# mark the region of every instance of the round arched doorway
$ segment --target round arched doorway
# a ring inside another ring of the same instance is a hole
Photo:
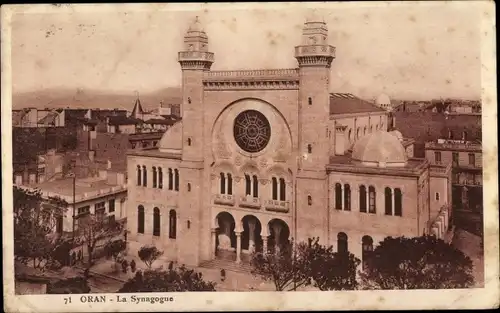
[[[217,224],[218,226],[216,234],[216,253],[215,251],[216,258],[231,260],[233,261],[236,260],[236,236],[234,231],[235,227],[235,222],[234,218],[230,213],[226,212],[220,212],[216,217]]]
[[[248,262],[251,260],[251,256],[253,252],[262,252],[262,243],[261,232],[262,226],[258,218],[252,215],[246,215],[242,220],[243,231],[241,235],[242,260]]]
[[[273,219],[268,223],[269,230],[268,245],[267,247],[269,252],[274,252],[288,244],[289,244],[289,240],[290,232],[288,225],[283,220],[279,219]]]

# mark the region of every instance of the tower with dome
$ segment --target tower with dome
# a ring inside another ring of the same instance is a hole
[[[314,236],[340,250],[348,250],[361,257],[386,236],[416,236],[428,233],[443,237],[449,224],[449,200],[450,167],[432,166],[424,159],[413,158],[411,141],[394,132],[388,132],[388,112],[349,93],[331,92],[330,79],[335,57],[335,47],[329,43],[327,25],[322,19],[308,18],[304,24],[301,41],[295,48],[296,67],[282,69],[241,69],[226,71],[214,70],[217,56],[209,49],[209,38],[198,19],[187,29],[181,50],[178,55],[182,78],[182,93],[181,120],[167,130],[156,148],[128,152],[128,203],[127,210],[129,247],[133,251],[144,245],[155,245],[165,252],[163,258],[193,266],[214,266],[219,263],[247,263],[253,251],[269,252],[292,239],[302,241]]]

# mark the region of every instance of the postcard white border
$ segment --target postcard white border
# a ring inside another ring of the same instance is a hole
[[[379,309],[448,309],[493,308],[499,306],[499,266],[498,199],[497,134],[496,130],[497,120],[495,11],[493,2],[486,1],[468,2],[447,2],[447,5],[479,6],[483,12],[482,21],[481,61],[482,65],[481,77],[483,110],[483,158],[484,184],[485,270],[485,288],[457,290],[375,291],[325,292],[248,292],[164,293],[146,294],[150,296],[172,296],[176,300],[162,304],[142,304],[134,305],[114,302],[87,304],[81,304],[79,295],[72,295],[72,303],[64,305],[63,298],[69,295],[30,295],[18,296],[14,295],[13,266],[13,254],[12,233],[12,212],[8,209],[12,204],[12,185],[11,108],[12,90],[11,79],[12,75],[11,60],[11,32],[10,25],[12,14],[20,12],[26,14],[78,12],[134,11],[169,10],[189,11],[210,10],[232,10],[314,8],[337,6],[349,7],[370,6],[380,6],[443,5],[443,2],[356,2],[334,3],[228,3],[208,4],[149,4],[57,5],[5,5],[1,7],[2,101],[1,115],[2,119],[1,133],[2,139],[2,182],[3,220],[4,307],[7,312],[82,312],[97,311],[101,312],[116,311],[222,311],[245,310],[329,310],[342,309],[346,310]],[[117,295],[129,297],[125,294],[105,294],[115,299]]]

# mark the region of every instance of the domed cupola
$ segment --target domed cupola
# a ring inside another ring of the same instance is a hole
[[[353,148],[352,157],[353,161],[365,166],[378,167],[404,167],[407,163],[407,154],[400,140],[393,134],[383,131],[377,131],[367,135],[356,142]]]

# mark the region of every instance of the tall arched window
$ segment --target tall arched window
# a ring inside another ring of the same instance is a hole
[[[351,193],[350,186],[349,184],[345,184],[344,187],[344,210],[349,211],[351,210]]]
[[[137,186],[141,186],[141,166],[139,165],[137,165]]]
[[[362,268],[365,269],[368,258],[370,257],[373,250],[373,241],[372,237],[368,236],[363,236],[362,239]]]
[[[360,212],[362,212],[366,213],[367,211],[367,202],[366,193],[367,191],[365,186],[363,185],[362,184],[359,188],[359,198]]]
[[[160,213],[159,208],[155,207],[154,209],[153,218],[153,236],[160,236],[161,221],[160,220]]]
[[[342,209],[342,187],[340,183],[336,183],[335,186],[335,209],[340,210]]]
[[[352,129],[349,129],[348,136],[348,140],[351,141],[352,141]]]
[[[308,97],[308,104],[311,105],[312,105],[312,98],[310,97]]]
[[[391,188],[387,187],[386,187],[384,191],[385,199],[385,214],[388,215],[392,215],[392,193]]]
[[[146,166],[144,166],[142,167],[143,173],[143,183],[142,181],[143,186],[147,186],[147,171]]]
[[[286,199],[286,186],[284,178],[280,178],[279,180],[280,184],[280,199],[281,201],[285,201]]]
[[[258,180],[256,175],[253,175],[253,197],[257,198],[259,196],[258,189]]]
[[[337,252],[340,253],[347,253],[348,251],[348,237],[346,233],[340,232],[337,236]]]
[[[168,171],[168,188],[169,190],[173,190],[173,172],[171,168],[169,168]]]
[[[162,189],[163,187],[163,175],[162,168],[160,167],[158,167],[158,188]]]
[[[278,185],[276,177],[272,177],[272,199],[274,200],[278,200]]]
[[[312,152],[312,146],[313,145],[309,144],[307,146],[308,153],[311,154]]]
[[[174,171],[175,181],[174,185],[175,189],[175,191],[179,191],[179,173],[178,169],[175,169]]]
[[[398,188],[396,188],[394,192],[395,192],[395,196],[394,200],[395,200],[394,206],[395,208],[394,215],[398,216],[402,216],[402,193],[400,189]]]
[[[360,135],[360,127],[358,127],[356,133],[356,139],[359,139]]]
[[[376,192],[374,187],[373,186],[369,186],[369,213],[376,213]]]
[[[232,195],[232,176],[229,172],[227,175],[227,191],[228,195]]]
[[[152,187],[155,188],[157,187],[157,171],[156,167],[151,168],[153,169],[153,183]]]
[[[191,138],[188,138],[187,140],[188,146],[191,146]]]
[[[225,194],[226,193],[225,174],[221,172],[220,175],[220,192],[221,194]]]
[[[247,174],[245,174],[245,185],[246,195],[251,195],[251,180],[249,175]]]
[[[363,131],[363,135],[366,135],[367,129],[367,127],[365,126]]]
[[[137,223],[138,221],[138,227],[137,232],[141,234],[144,234],[145,215],[144,208],[142,205],[139,205],[138,208],[138,218]]]
[[[174,210],[170,210],[169,215],[169,238],[174,239],[176,238],[176,224],[177,220],[176,215],[176,211]]]
[[[308,200],[308,205],[311,206],[312,204],[312,198],[309,194],[307,198]]]

